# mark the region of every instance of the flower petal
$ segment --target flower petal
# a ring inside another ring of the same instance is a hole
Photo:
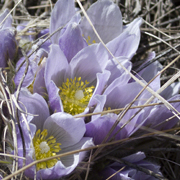
[[[106,70],[102,73],[97,73],[97,84],[92,97],[89,103],[89,107],[90,106],[96,105],[93,103],[93,96],[97,94],[102,94],[102,93],[106,87],[107,83],[108,80],[110,76],[110,72]]]
[[[55,5],[51,15],[50,26],[50,34],[51,34],[59,28],[63,26],[69,22],[71,18],[75,15],[75,11],[74,0],[58,0]],[[51,37],[53,43],[54,43],[58,44],[59,38],[59,33],[57,33]]]
[[[116,38],[111,41],[107,44],[108,49],[112,52],[113,55],[117,57],[122,56],[124,56],[128,58],[129,59],[133,58],[132,57],[135,53],[139,45],[140,39],[140,26],[142,22],[142,20],[141,18],[137,18],[132,22],[131,22],[123,32]]]
[[[71,78],[77,77],[81,77],[82,81],[84,81],[85,83],[86,79],[89,83],[92,83],[96,78],[96,73],[100,72],[102,71],[97,59],[97,57],[95,53],[91,47],[89,46],[83,49],[78,53],[75,56],[71,61],[70,63],[71,73]]]
[[[102,44],[103,43],[94,43],[96,44],[92,44],[90,47],[91,50],[95,53],[97,58],[96,58],[99,64],[102,69],[105,69],[106,65],[107,64],[109,59],[109,55],[108,52]]]
[[[163,67],[162,66],[157,60],[156,62],[155,62],[151,64],[147,67],[138,73],[139,75],[140,76],[148,83],[151,79],[155,77],[158,73],[159,72],[161,71]],[[160,87],[160,74],[157,78],[156,76],[156,79],[152,80],[154,81],[150,83],[151,88],[155,91],[157,91]]]
[[[5,28],[12,28],[12,18],[11,14],[9,15],[8,16],[4,22],[1,26],[0,28],[4,29]],[[0,16],[0,24],[2,22],[9,12],[8,8],[7,10],[6,8],[4,11]]]
[[[0,67],[5,67],[7,66],[7,62],[10,58],[10,60],[14,60],[17,50],[17,46],[15,38],[15,32],[13,28],[7,28],[9,29],[4,28],[6,29],[0,29],[0,48],[1,46],[0,51]]]
[[[113,87],[109,90],[104,92],[104,95],[107,95],[106,107],[111,107],[113,109],[126,107],[125,106],[128,104],[133,100],[142,89],[142,86],[135,82],[132,82],[132,83],[121,85],[123,86],[115,86],[113,89]],[[140,96],[134,103],[134,104],[139,105],[143,104],[151,95],[146,89]]]
[[[22,88],[19,95],[19,102],[21,102],[22,103],[19,103],[20,107],[26,112],[26,111],[31,114],[34,114],[33,118],[31,122],[32,123],[36,125],[37,129],[41,129],[42,131],[42,125],[49,115],[49,110],[47,104],[44,99],[43,97],[38,94],[31,94],[27,89],[23,88]]]
[[[79,163],[84,157],[86,152],[79,152],[81,153],[74,154],[67,156],[62,157],[61,156],[60,161],[57,162],[55,166],[51,168],[43,169],[37,172],[37,178],[42,179],[58,179],[63,176],[70,174],[77,166]],[[83,138],[81,141],[74,146],[65,150],[66,151],[62,151],[62,154],[66,152],[68,152],[74,150],[83,149],[89,147],[93,145],[92,140],[93,139],[87,138]]]
[[[27,87],[33,82],[36,72],[36,71],[38,67],[38,63],[37,63],[40,59],[38,56],[37,58],[35,54],[34,54],[27,60],[29,60],[29,64],[27,73],[25,77],[22,85],[23,87]],[[14,80],[16,87],[18,86],[25,72],[25,70],[27,65],[26,61],[21,67],[17,73],[16,74]],[[25,59],[23,56],[18,62],[16,66],[16,70],[20,65]]]
[[[28,70],[22,85],[23,87],[27,87],[32,84],[33,81],[35,77],[37,72],[41,67],[42,66],[38,66],[39,63],[43,58],[48,56],[48,52],[49,46],[48,48],[49,43],[44,44],[46,45],[41,46],[41,48],[36,52],[38,53],[34,53],[28,58],[29,62]],[[17,87],[21,80],[24,74],[26,67],[26,61],[22,66],[21,65],[23,61],[25,61],[25,57],[23,57],[17,62],[16,67],[17,70],[20,66],[22,67],[19,70],[16,74],[15,79],[14,77],[14,81],[16,85],[16,87]],[[36,47],[41,41],[40,42],[33,46],[33,48],[37,48]],[[32,51],[31,51],[27,54],[30,55]],[[43,77],[42,79],[44,79]]]
[[[26,148],[26,165],[27,165],[33,162],[33,157],[32,159],[34,152],[35,151],[31,148]],[[31,168],[26,169],[24,173],[26,176],[31,178],[34,179],[35,169],[35,165],[33,166],[29,167]],[[18,154],[19,156],[23,157],[23,149],[21,148],[18,149]],[[21,159],[19,159],[18,163],[19,167],[23,168],[21,167],[23,167],[23,160]]]
[[[62,154],[68,152],[82,149],[90,147],[94,145],[92,141],[92,138],[87,137],[83,137],[79,142],[72,146],[66,147],[68,148],[63,148],[61,152],[60,153]],[[84,159],[86,152],[84,151],[85,152],[81,152],[77,154],[74,154],[62,157],[61,160],[63,164],[67,167],[71,165],[72,165],[72,161],[74,163],[76,161],[78,161],[78,163]]]
[[[28,124],[29,128],[29,131],[27,127],[27,122],[25,122],[26,120],[25,121],[21,115],[20,117],[20,124],[23,136],[24,142],[25,142],[25,146],[26,148],[30,148],[32,145],[31,146],[32,142],[32,139],[34,136],[36,130],[36,126],[34,124],[30,123]],[[17,138],[17,142],[18,148],[23,148],[22,139],[20,131],[18,125],[16,128]],[[28,116],[27,120],[28,122],[28,118],[30,119],[32,119],[32,117],[30,118]]]
[[[151,106],[151,110],[144,124],[144,126],[147,126],[157,130],[164,130],[169,129],[176,125],[179,120],[177,117],[174,117],[174,114],[163,105],[158,105],[152,108]],[[180,111],[180,103],[178,102],[174,103],[171,103],[177,111]],[[169,101],[178,100],[180,97],[180,95],[176,95],[168,100]]]
[[[86,131],[85,136],[89,137],[93,137],[94,142],[96,145],[101,143],[108,134],[110,130],[113,126],[116,121],[118,116],[116,114],[112,113],[100,117],[94,120],[89,123],[86,124]],[[119,131],[119,132],[115,137],[116,140],[122,139],[126,137],[127,135],[126,129],[124,128]],[[118,131],[122,124],[120,123],[119,123],[114,130],[110,135],[107,141],[111,139],[116,132]]]
[[[33,86],[33,93],[37,93],[44,97],[44,95],[45,97],[47,93],[46,88],[44,77],[45,70],[45,66],[44,66],[37,72],[36,76]]]
[[[52,80],[58,86],[60,86],[64,80],[64,75],[66,70],[68,66],[68,62],[64,54],[61,50],[58,45],[54,45],[54,43],[51,47],[50,53],[48,58],[47,58],[45,70],[45,78],[46,88],[48,89],[49,84],[51,81]]]
[[[59,41],[59,45],[61,49],[64,53],[69,63],[73,57],[82,49],[88,45],[84,39],[81,34],[82,34],[80,29],[78,25],[79,24],[73,23],[69,25],[66,30],[60,38]]]
[[[55,113],[49,117],[47,119],[44,124],[44,126],[43,128],[48,130],[48,134],[49,136],[53,135],[56,138],[57,142],[61,143],[61,149],[62,149],[66,147],[71,146],[79,142],[83,136],[85,132],[85,124],[82,118],[75,118],[69,114],[61,112],[57,113]]]
[[[62,112],[64,111],[63,108],[62,102],[60,97],[59,94],[59,89],[55,84],[53,81],[51,81],[48,87],[48,94],[49,102],[48,100],[51,110],[54,112]]]
[[[96,105],[94,110],[93,113],[100,112],[102,112],[104,107],[104,105],[106,101],[106,95],[101,95],[95,94],[97,95],[93,96],[92,100],[92,104],[95,104]],[[96,119],[102,115],[100,114],[96,115],[91,116],[91,121],[95,120]]]
[[[175,95],[179,94],[180,90],[180,82],[176,82],[174,83],[173,83],[164,90],[161,94],[161,96],[165,98],[166,99],[168,99],[174,96]]]
[[[92,5],[90,7],[87,11],[87,13],[95,28],[102,39],[104,43],[106,43],[111,40],[118,36],[122,31],[122,16],[120,11],[117,5],[112,2],[113,1],[107,0],[100,0],[98,1]],[[84,37],[88,40],[88,36],[91,38],[88,43],[92,44],[94,39],[96,42],[100,42],[99,41],[94,32],[91,26],[85,17],[84,17],[80,25],[82,29]]]
[[[105,69],[110,71],[111,73],[111,75],[108,81],[108,84],[112,83],[113,81],[121,76],[128,77],[127,74],[117,61],[118,60],[121,64],[123,66],[129,71],[131,71],[132,65],[132,63],[125,57],[118,57],[120,58],[116,58],[116,60],[109,60],[107,64]],[[123,79],[122,81],[124,81]]]

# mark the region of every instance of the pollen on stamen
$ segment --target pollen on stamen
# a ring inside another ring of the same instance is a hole
[[[86,40],[87,44],[90,45],[96,43],[95,39],[94,41],[93,39],[91,44],[90,42],[91,38],[89,35]]]
[[[86,39],[86,41],[88,45],[90,45],[96,43],[96,41],[94,40],[92,40],[92,44],[91,42],[90,44],[91,38],[89,35],[87,38],[84,37],[84,34],[81,35]]]
[[[76,78],[72,79],[67,78],[66,82],[63,83],[61,87],[59,87],[60,90],[59,95],[60,95],[64,110],[64,111],[73,115],[78,114],[83,112],[88,105],[88,104],[93,92],[94,86],[87,87],[87,85],[90,83],[86,81],[84,83],[81,79],[81,77],[74,77]]]
[[[41,133],[40,128],[36,133],[33,139],[33,143],[35,152],[35,159],[38,160],[43,159],[54,156],[61,150],[60,146],[61,144],[56,142],[56,138],[52,137],[54,136],[47,137],[48,134],[47,129],[44,129]],[[58,162],[59,158],[54,158],[54,159],[38,163],[36,166],[37,170],[48,168],[50,168],[52,167]]]

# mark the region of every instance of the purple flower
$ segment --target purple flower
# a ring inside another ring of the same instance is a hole
[[[112,174],[111,180],[123,179],[124,180],[135,180],[139,179],[148,180],[154,180],[158,179],[153,176],[148,174],[147,174],[144,172],[140,171],[135,168],[129,166],[125,164],[117,162],[115,162],[105,168],[101,173],[102,179],[105,179],[111,176]],[[145,160],[144,160],[146,157],[144,153],[142,152],[138,152],[138,153],[122,158],[122,160],[124,160],[136,166],[138,166],[147,170],[149,170],[163,177],[161,172],[160,171],[160,166],[157,165],[152,163]],[[123,169],[120,171],[118,170]]]
[[[116,57],[123,56],[127,57],[130,60],[135,53],[138,47],[140,39],[140,26],[142,22],[142,19],[140,18],[135,19],[134,21],[126,26],[123,27],[122,16],[118,6],[111,1],[109,0],[98,0],[96,3],[92,4],[88,10],[87,9],[87,13],[95,28],[103,41],[103,42],[107,44],[107,46],[110,50]],[[83,35],[89,44],[95,43],[99,43],[99,41],[92,28],[87,19],[84,17],[80,24],[81,30],[82,28]]]
[[[91,5],[87,12],[87,13],[103,41],[107,44],[107,46],[116,57],[123,56],[129,59],[134,55],[138,47],[140,39],[140,26],[142,22],[141,18],[136,19],[131,23],[123,27],[122,16],[118,6],[109,0],[100,0],[95,3]],[[65,26],[62,30],[57,33],[51,38],[53,43],[59,44],[62,50],[67,57],[68,61],[81,49],[87,46],[87,44],[99,43],[99,41],[93,30],[91,26],[85,17],[80,22],[80,16],[78,12],[76,12],[73,0],[67,0],[69,1],[62,0],[58,0],[54,8],[51,16],[50,33],[52,33],[60,27]],[[84,37],[87,43],[85,43],[83,37]]]
[[[47,93],[50,106],[53,111],[60,112],[66,112],[74,115],[88,111],[90,106],[91,107],[96,104],[95,95],[100,95],[104,90],[107,87],[113,82],[124,83],[128,81],[129,77],[119,65],[108,59],[108,55],[107,52],[101,44],[94,44],[96,45],[88,46],[80,51],[73,57],[69,63],[67,59],[61,50],[58,45],[52,45],[50,53],[45,66],[44,71],[41,71],[41,75],[37,74],[34,84],[34,91],[42,95]],[[123,64],[131,70],[131,63],[127,60],[123,60]],[[42,86],[42,89],[38,88],[40,84],[45,84],[46,92]],[[44,72],[44,77],[42,76]]]
[[[0,67],[5,67],[7,66],[7,62],[10,58],[10,60],[14,60],[17,52],[17,46],[15,38],[15,30],[12,26],[12,17],[10,14],[7,18],[3,23],[2,22],[6,16],[9,12],[7,9],[0,15],[0,22],[2,25],[0,27]]]
[[[118,118],[118,115],[114,113],[109,113],[92,120],[92,121],[86,124],[86,131],[85,136],[89,137],[93,137],[93,140],[96,145],[99,144],[101,144],[105,137],[107,138],[106,142],[108,141],[124,139],[129,137],[139,129],[142,125],[145,119],[147,113],[144,110],[142,111],[135,117],[129,122],[128,121],[137,111],[137,109],[132,109],[134,110],[128,110],[128,111],[123,118],[122,118],[108,138],[107,137],[108,134]],[[125,127],[124,125],[127,123],[127,124]]]
[[[145,121],[144,122],[143,126],[145,126],[149,127],[153,129],[159,130],[163,130],[170,129],[176,125],[179,121],[179,120],[170,110],[169,111],[165,105],[157,105],[153,107],[150,107],[146,108],[146,111],[149,111],[149,114],[147,116]],[[180,104],[179,102],[171,103],[171,105],[178,111],[180,111]],[[178,100],[180,99],[180,95],[176,95],[167,100],[169,101],[173,101]],[[159,102],[158,100],[157,102]]]
[[[40,67],[38,66],[40,65],[43,58],[48,56],[49,50],[51,43],[59,43],[59,45],[62,49],[62,50],[67,57],[68,61],[75,55],[78,51],[87,46],[87,45],[84,39],[81,35],[81,31],[79,27],[75,24],[79,22],[80,16],[77,14],[75,14],[74,0],[59,0],[56,4],[52,12],[49,30],[46,29],[45,32],[49,31],[51,34],[55,31],[62,26],[66,25],[63,29],[51,37],[51,40],[46,41],[43,45],[40,46],[40,49],[29,57],[29,65],[27,74],[23,83],[23,87],[27,87],[31,84],[31,89],[33,89],[33,84],[32,84],[35,76],[37,75],[37,71],[41,71],[41,73],[45,71],[44,70],[41,65]],[[18,72],[17,72],[14,80],[16,85],[17,86],[22,78],[26,67],[26,63],[23,64],[23,65]],[[42,38],[38,43],[33,46],[31,51],[27,53],[29,54],[40,45],[43,40]],[[20,65],[25,59],[25,57],[22,57],[18,62],[16,66],[16,69],[18,69]],[[38,87],[34,88],[38,90]],[[40,85],[44,85],[44,82],[43,84]],[[61,38],[60,40],[58,39]]]
[[[176,125],[179,120],[177,117],[173,117],[173,113],[166,108],[165,105],[157,105],[153,106],[147,107],[140,111],[133,119],[128,122],[131,117],[140,109],[130,109],[120,121],[117,125],[112,133],[107,140],[108,142],[114,134],[117,133],[114,139],[119,140],[130,136],[137,131],[140,133],[141,131],[141,126],[146,126],[158,130],[162,130],[169,129]],[[101,112],[105,110],[123,108],[133,101],[139,92],[143,89],[142,86],[137,83],[130,80],[129,76],[124,73],[123,75],[116,79],[106,88],[101,96],[95,95],[94,100],[96,106],[93,112]],[[93,137],[95,144],[100,144],[103,140],[106,137],[118,118],[118,116],[114,113],[103,115],[93,115],[90,122],[86,124],[86,136]],[[159,72],[162,66],[158,63],[154,63],[139,73],[141,75],[145,83],[146,83]],[[142,105],[152,96],[146,89],[133,104],[133,106],[137,106]],[[153,90],[158,90],[160,86],[160,78],[159,76],[149,85]],[[180,95],[176,95],[172,97],[167,101],[179,100]],[[179,112],[180,109],[180,103],[171,103]],[[156,98],[152,102],[159,102]],[[177,89],[180,87],[177,83]],[[177,90],[172,93],[176,94]],[[167,94],[165,91],[163,95]],[[119,114],[119,112],[116,113]]]
[[[102,47],[96,47],[100,50],[97,54],[92,47],[88,47],[82,50],[77,54],[72,59],[69,64],[66,58],[59,47],[56,45],[52,45],[50,53],[46,64],[44,77],[49,99],[50,107],[55,111],[63,111],[67,112],[71,114],[78,114],[84,112],[93,96],[93,95],[102,93],[104,87],[109,77],[109,71],[103,71],[98,61],[101,60],[97,57],[100,57],[105,63],[107,60],[107,53],[101,53]],[[39,83],[35,81],[34,87]]]
[[[164,130],[169,129],[175,126],[179,120],[176,116],[175,118],[174,115],[170,110],[169,111],[165,105],[155,105],[157,106],[149,107],[145,108],[145,109],[148,113],[145,121],[144,122],[143,126],[147,126],[157,130]],[[150,65],[139,72],[139,74],[146,84],[148,82],[159,73],[162,68],[162,66],[159,62],[155,62]],[[161,93],[162,96],[169,101],[174,101],[179,99],[180,97],[180,95],[178,95],[179,91],[180,83],[174,83],[166,89]],[[160,80],[160,76],[158,76],[151,82],[149,86],[155,91],[156,91],[161,87]],[[180,111],[180,103],[178,102],[170,104],[178,111]],[[150,61],[155,55],[154,51],[153,53],[151,53],[147,61]],[[159,103],[160,101],[156,98],[152,101],[155,103]]]
[[[28,121],[28,127],[23,117],[24,116],[20,116],[21,126],[23,132],[23,136],[25,141],[26,151],[26,165],[32,162],[35,160],[39,160],[68,152],[75,150],[82,149],[93,146],[92,139],[93,138],[83,137],[85,132],[85,124],[82,118],[74,118],[70,115],[62,112],[53,114],[54,115],[49,116],[49,112],[48,107],[44,99],[40,95],[36,94],[31,95],[28,91],[24,89],[20,93],[20,98],[21,104],[19,105],[29,113],[37,115],[35,117],[28,115],[27,121]],[[74,154],[70,155],[59,158],[57,158],[39,163],[25,171],[25,175],[31,178],[33,178],[36,172],[37,179],[56,179],[69,174],[73,171],[82,160],[85,156],[86,152],[81,152]],[[18,143],[18,155],[23,157],[23,151],[21,137],[19,131],[17,131]],[[19,160],[19,167],[21,168],[23,164],[23,160]],[[23,108],[22,104],[27,106]],[[29,131],[27,130],[29,125]]]
[[[53,10],[51,15],[50,32],[51,34],[55,32],[58,28],[63,27],[62,30],[60,30],[56,33],[51,38],[53,44],[59,44],[59,46],[65,55],[68,61],[69,62],[79,51],[87,46],[86,40],[82,37],[82,33],[80,28],[78,25],[81,19],[80,14],[76,12],[73,0],[58,0]]]
[[[23,87],[27,87],[31,85],[33,86],[33,81],[38,71],[43,67],[43,63],[45,59],[44,58],[48,56],[50,42],[47,41],[46,43],[41,46],[41,48],[34,53],[28,58],[29,62],[28,70],[22,85]],[[15,77],[14,80],[16,87],[18,86],[25,72],[26,66],[26,61],[25,57],[23,57],[17,62],[16,67],[16,71],[20,66],[20,68],[17,72]],[[33,46],[31,51],[29,52],[28,52],[27,56],[31,54],[31,53],[34,49],[35,48],[43,41],[41,39],[37,44]],[[21,65],[23,62],[24,60],[25,62],[21,67]],[[33,90],[33,87],[32,88]]]

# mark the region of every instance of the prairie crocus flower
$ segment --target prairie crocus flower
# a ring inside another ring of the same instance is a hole
[[[163,66],[157,61],[154,62],[145,68],[138,72],[138,76],[136,77],[139,77],[145,81],[146,83],[148,82],[160,72],[163,68]],[[180,90],[180,82],[175,82],[173,83],[167,87],[164,91],[159,94],[166,99],[168,99],[178,94],[179,94]],[[157,91],[161,86],[160,80],[160,76],[158,76],[157,78],[150,83],[151,88],[155,91]],[[151,52],[150,54],[149,52],[148,59],[147,57],[146,62],[139,67],[140,70],[145,64],[146,63],[150,61],[154,58],[155,58],[155,52]]]
[[[68,61],[69,62],[79,51],[87,46],[87,44],[84,38],[82,37],[82,33],[80,28],[78,24],[79,24],[81,18],[79,13],[76,12],[73,0],[58,0],[56,3],[51,15],[50,26],[50,32],[51,34],[59,28],[62,27],[62,30],[60,30],[51,37],[51,40],[53,44],[59,44],[59,46],[65,55]]]
[[[124,108],[129,104],[132,102],[139,92],[143,89],[142,86],[135,82],[130,82],[129,84],[130,76],[127,75],[129,74],[122,73],[124,74],[119,77],[115,79],[104,91],[101,96],[96,95],[96,97],[94,97],[94,101],[96,102],[96,106],[93,112],[95,113],[98,112],[102,112],[107,110],[111,110],[115,109]],[[118,118],[118,115],[121,113],[118,111],[115,112],[106,114],[93,115],[91,118],[91,121],[86,124],[86,134],[88,137],[90,136],[94,138],[94,140],[95,144],[98,144],[102,142],[104,138],[108,135],[108,133]],[[110,136],[109,140],[116,132],[120,132],[114,137],[117,140],[129,137],[130,136],[138,130],[143,124],[148,114],[148,111],[143,110],[139,113],[129,122],[127,121],[138,111],[138,107],[137,109],[129,109],[127,113],[125,115],[120,121]],[[136,106],[141,105],[152,95],[147,91],[145,90],[140,96],[133,104],[132,106]],[[120,128],[126,124],[126,126],[122,128]]]
[[[109,72],[105,71],[102,75],[102,70],[98,62],[98,57],[92,49],[88,47],[79,52],[69,63],[61,50],[58,45],[51,45],[51,51],[47,60],[45,68],[44,77],[40,77],[35,80],[34,87],[38,86],[45,78],[45,83],[48,94],[49,102],[51,107],[53,111],[59,112],[64,111],[71,114],[78,114],[84,112],[86,108],[87,108],[93,94],[98,94],[102,92],[106,82],[109,77]],[[103,60],[105,61],[107,57],[107,53]],[[99,55],[105,55],[105,53],[103,53]],[[96,83],[99,85],[96,88]],[[101,81],[103,77],[103,83]]]
[[[124,73],[123,75],[113,81],[104,91],[101,96],[102,97],[98,97],[94,98],[94,101],[96,101],[96,106],[94,110],[94,112],[101,112],[105,110],[116,109],[123,108],[125,107],[132,102],[139,92],[143,89],[142,86],[135,82],[128,83],[130,82],[128,80],[131,78],[126,74]],[[146,89],[140,96],[133,104],[134,106],[142,105],[151,95]],[[93,115],[91,119],[92,121],[101,116],[102,115]]]
[[[103,176],[103,179],[107,179],[111,176],[113,176],[109,179],[114,180],[118,179],[129,180],[135,180],[139,179],[148,180],[156,180],[157,178],[151,175],[144,173],[146,172],[139,171],[135,168],[134,168],[122,163],[114,162],[114,163],[108,166],[102,171],[100,175]],[[160,171],[160,166],[156,164],[153,164],[153,163],[143,159],[147,158],[143,152],[139,152],[123,158],[121,159],[131,163],[132,164],[153,172],[154,173],[159,174],[157,175],[163,178],[162,174]]]
[[[42,63],[45,57],[46,58],[48,55],[50,42],[48,40],[46,43],[42,45],[40,49],[37,50],[37,52],[35,52],[28,58],[29,64],[27,73],[25,77],[22,85],[23,87],[27,87],[31,85],[32,84],[35,77],[37,73],[41,69],[43,65],[42,64],[44,63]],[[16,70],[19,69],[16,74],[14,80],[16,87],[17,87],[21,80],[25,72],[26,66],[26,59],[27,58],[24,57],[20,58],[16,65]],[[38,44],[35,45],[33,46],[31,51],[29,52],[28,53],[29,56],[31,53],[37,46],[42,41],[39,41]],[[24,63],[21,67],[21,65],[24,61]],[[20,70],[19,68],[20,66]]]
[[[143,126],[147,126],[154,129],[159,130],[164,130],[169,129],[176,125],[179,120],[177,117],[175,117],[173,113],[169,110],[167,108],[165,105],[155,105],[157,106],[149,107],[145,108],[148,113],[145,121],[144,122]],[[149,82],[149,81],[159,73],[162,68],[162,66],[159,62],[155,62],[150,65],[139,72],[139,74],[145,83]],[[180,98],[179,91],[180,84],[178,83],[173,83],[173,84],[163,91],[161,94],[167,101],[174,101],[179,99]],[[158,76],[150,83],[149,87],[156,91],[161,87],[160,78],[160,76]],[[178,102],[174,103],[171,103],[174,108],[178,111],[180,111],[180,103]],[[151,53],[149,60],[151,60],[155,55],[155,53]],[[160,103],[160,101],[156,98],[152,101],[156,103]],[[173,88],[174,86],[174,90]]]
[[[92,107],[96,103],[94,99],[95,95],[102,94],[103,90],[110,84],[115,81],[120,84],[120,77],[126,79],[124,75],[124,71],[120,68],[114,63],[108,59],[108,55],[107,52],[101,44],[97,44],[92,46],[88,46],[80,51],[73,57],[69,63],[67,59],[61,50],[58,45],[52,45],[50,53],[45,65],[44,76],[37,75],[34,84],[34,89],[37,89],[39,94],[43,95],[43,93],[47,93],[43,89],[39,91],[41,89],[37,88],[40,84],[45,84],[47,91],[48,98],[50,106],[53,111],[60,112],[66,112],[74,115],[89,111],[88,107]],[[127,66],[131,63],[128,61],[123,62]]]
[[[103,42],[107,44],[107,46],[110,50],[116,57],[123,56],[127,57],[129,60],[134,55],[138,47],[140,39],[140,26],[142,22],[142,19],[140,18],[135,19],[135,20],[126,26],[123,27],[122,16],[118,6],[116,4],[109,0],[98,0],[96,3],[92,4],[88,10],[87,9],[87,14],[92,22],[99,35],[103,41]],[[99,43],[99,40],[93,30],[87,19],[84,17],[80,24],[83,34],[88,44]]]
[[[149,107],[145,109],[148,111],[149,111],[145,120],[143,126],[146,126],[156,130],[163,130],[170,129],[175,126],[179,122],[179,118],[177,117],[169,110],[167,108],[165,105],[157,105],[153,107]],[[180,104],[179,102],[171,103],[171,104],[179,113],[180,109]],[[167,101],[175,101],[180,99],[180,95],[176,95],[172,97]],[[158,100],[157,102],[159,102]]]
[[[173,113],[167,109],[164,105],[153,106],[147,107],[142,110],[129,122],[127,121],[140,109],[130,109],[120,121],[110,136],[107,140],[111,139],[114,134],[119,131],[119,133],[114,137],[116,140],[126,138],[132,135],[137,131],[141,132],[141,127],[146,126],[158,130],[163,130],[172,128],[178,121],[178,117],[173,117]],[[133,100],[142,89],[141,85],[135,82],[130,82],[128,76],[123,79],[118,79],[123,83],[119,84],[116,78],[112,84],[111,84],[106,88],[101,96],[97,96],[93,99],[96,101],[96,106],[93,112],[101,112],[104,110],[123,108],[133,101]],[[116,112],[103,115],[93,115],[90,122],[86,124],[86,136],[90,136],[94,138],[95,144],[100,144],[107,135],[110,130],[118,118],[118,114],[121,112]],[[156,75],[161,67],[158,63],[154,63],[147,69],[155,72],[150,72],[149,75],[146,75],[146,68],[141,74],[144,80],[148,80],[152,76]],[[137,106],[142,105],[151,97],[151,92],[150,94],[146,89],[133,104]],[[149,85],[156,91],[160,86],[160,79],[161,78],[157,77],[154,82]],[[171,103],[179,112],[180,109],[180,105],[177,101],[177,103]],[[180,95],[172,96],[168,101],[178,100]],[[121,128],[125,123],[126,125],[121,130]],[[158,102],[156,98],[153,102]]]
[[[59,31],[51,37],[51,39],[47,41],[42,45],[40,47],[36,52],[29,57],[29,64],[28,71],[23,82],[23,87],[27,87],[32,84],[32,88],[33,90],[33,85],[32,83],[38,71],[44,72],[44,68],[38,66],[41,64],[43,58],[48,56],[49,51],[49,47],[52,43],[54,44],[58,44],[59,42],[59,46],[63,49],[62,50],[67,57],[68,61],[80,50],[85,47],[86,47],[86,43],[84,39],[81,35],[81,33],[80,29],[77,25],[77,24],[80,20],[80,15],[76,14],[75,10],[74,1],[72,0],[58,0],[52,12],[51,17],[49,30],[47,29],[43,31],[41,31],[41,34],[48,32],[51,34],[59,28],[63,26],[66,26],[60,31]],[[23,64],[23,65],[18,72],[17,72],[14,80],[16,85],[17,86],[22,78],[23,75],[26,67],[26,63]],[[32,47],[32,51],[28,52],[28,54],[29,54],[40,45],[43,40],[41,39],[39,42]],[[16,66],[17,70],[20,65],[25,59],[25,57],[22,57],[18,62]],[[68,46],[68,50],[71,49],[70,51],[66,51]],[[67,33],[66,31],[67,28]],[[58,39],[61,38],[60,40]]]
[[[26,107],[27,112],[36,113],[35,119],[32,117],[28,116],[27,120],[29,125],[27,126],[21,115],[20,120],[24,138],[25,142],[26,152],[26,165],[36,160],[41,160],[45,158],[52,157],[56,155],[61,154],[75,150],[82,149],[93,146],[92,139],[93,138],[83,137],[85,132],[85,124],[82,118],[74,118],[70,115],[62,112],[48,116],[48,110],[49,112],[46,102],[40,95],[36,94],[32,95],[25,90],[20,92],[20,100]],[[57,158],[39,163],[25,171],[25,175],[33,179],[36,173],[36,179],[56,179],[69,174],[73,171],[82,160],[85,156],[86,152],[81,152],[79,153],[73,154],[59,158]],[[21,137],[18,130],[17,132],[18,142],[18,155],[23,157],[23,151]],[[19,167],[22,167],[23,161],[19,159]],[[29,126],[30,131],[28,131],[28,126]],[[45,116],[49,117],[44,118]]]
[[[10,14],[7,18],[2,24],[2,22],[6,16],[9,12],[7,9],[0,15],[0,48],[0,67],[5,67],[7,66],[7,62],[10,58],[10,60],[16,59],[15,58],[17,51],[17,46],[15,38],[15,30],[12,26],[12,17]]]
[[[128,110],[128,111],[123,118],[122,118],[108,138],[107,137],[107,136],[111,129],[118,119],[118,115],[114,113],[109,113],[105,115],[99,116],[101,117],[93,118],[90,122],[86,124],[86,131],[85,136],[89,137],[93,137],[93,140],[96,145],[102,143],[106,136],[107,140],[105,141],[113,140],[117,140],[124,139],[129,137],[139,129],[142,125],[145,119],[147,113],[143,110],[129,122],[128,121],[137,111],[137,109],[132,109],[134,110]]]

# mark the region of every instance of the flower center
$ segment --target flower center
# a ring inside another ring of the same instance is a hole
[[[64,111],[73,115],[81,113],[84,111],[88,104],[93,92],[94,86],[87,87],[87,85],[90,83],[86,81],[85,82],[81,81],[81,77],[78,78],[74,77],[76,78],[72,79],[67,78],[66,82],[63,83],[61,87],[59,87],[60,91],[59,94],[61,98],[63,105]]]
[[[42,141],[44,142],[41,142],[39,146],[41,150],[41,154],[46,153],[50,150],[50,148],[46,141]]]
[[[41,133],[40,128],[36,133],[33,139],[33,143],[35,152],[35,159],[38,160],[54,156],[62,149],[60,147],[61,143],[56,143],[56,138],[55,138],[52,136],[46,138],[48,134],[47,129],[44,129]],[[37,167],[37,171],[41,169],[50,168],[54,166],[57,162],[59,158],[55,159],[54,159],[38,163],[36,166]]]
[[[90,44],[91,38],[92,37],[88,36],[87,39],[83,36],[85,35],[81,35],[86,39],[87,44],[90,45],[96,43],[95,39],[94,41],[93,39],[91,43]]]
[[[91,38],[89,35],[86,40],[87,44],[90,45],[96,43],[95,39],[94,41],[93,39],[91,44],[89,41],[91,40]]]

